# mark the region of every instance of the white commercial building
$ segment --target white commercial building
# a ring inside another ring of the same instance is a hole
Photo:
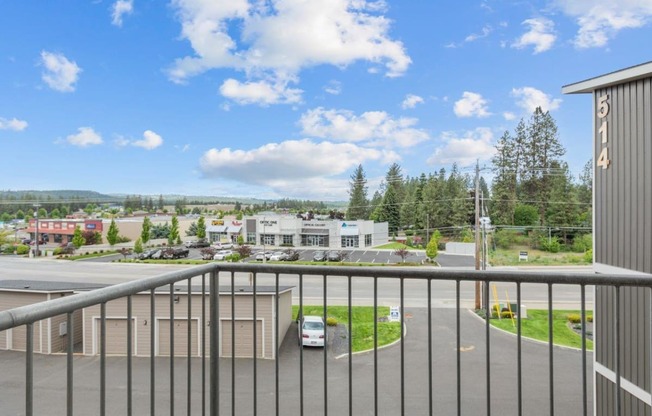
[[[250,217],[244,217],[243,222],[243,233],[246,243],[269,246],[343,248],[363,248],[386,244],[388,240],[388,223],[376,223],[366,220],[345,221],[339,220],[306,220],[293,216],[271,215],[258,215]]]

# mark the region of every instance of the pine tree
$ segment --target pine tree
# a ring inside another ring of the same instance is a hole
[[[388,186],[388,187],[383,198],[382,207],[382,215],[383,221],[388,221],[388,230],[390,235],[394,235],[398,230],[400,226],[400,209],[399,202],[397,197],[396,192],[393,186]]]
[[[494,176],[492,183],[492,199],[491,212],[492,222],[496,224],[507,225],[514,225],[514,210],[516,205],[517,163],[517,151],[515,141],[506,130],[496,144],[496,153],[492,160]]]
[[[109,228],[107,232],[107,241],[111,246],[115,245],[118,239],[119,230],[116,223],[114,219],[112,219]]]
[[[151,220],[146,216],[143,221],[142,228],[140,236],[141,239],[143,244],[147,244],[150,239],[151,233],[152,223],[151,225]]]
[[[177,242],[180,238],[179,233],[179,222],[177,217],[176,215],[172,217],[171,224],[170,232],[168,236],[168,245],[171,246]]]
[[[367,188],[366,184],[367,182],[362,165],[360,164],[351,176],[349,195],[350,197],[346,215],[347,220],[368,219],[369,215],[369,202],[367,198]]]
[[[206,238],[206,227],[205,218],[202,216],[200,216],[197,222],[197,232],[196,234],[198,238],[202,240]]]

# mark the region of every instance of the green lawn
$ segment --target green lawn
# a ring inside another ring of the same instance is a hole
[[[373,331],[374,329],[374,318],[373,307],[369,306],[361,306],[357,307],[352,307],[352,329],[350,334],[352,342],[352,351],[355,352],[373,349],[374,345]],[[400,322],[378,322],[378,346],[390,344],[400,339],[401,331]],[[348,325],[348,307],[344,306],[329,306],[327,309],[327,316],[335,318],[339,324]],[[323,316],[323,307],[304,305],[303,310],[303,315],[314,315]],[[378,317],[389,316],[389,307],[377,307],[377,313]],[[296,320],[298,313],[299,305],[293,305],[292,310],[293,316],[293,320]]]
[[[386,244],[379,246],[374,247],[372,248],[379,249],[392,249],[394,250],[406,248],[404,249],[410,249],[412,248],[402,243],[397,242],[393,242],[391,243]]]
[[[567,346],[577,348],[581,348],[581,336],[568,327],[568,314],[575,314],[579,315],[580,311],[564,310],[553,310],[553,343],[557,345]],[[531,338],[542,341],[548,342],[548,310],[530,310],[527,311],[528,319],[521,319],[521,329],[523,337]],[[491,319],[490,324],[496,327],[516,334],[517,330],[516,326],[517,322],[515,318],[513,324],[511,319]],[[593,350],[593,342],[587,338],[587,350]],[[587,312],[587,319],[591,314]]]
[[[508,249],[497,249],[489,253],[489,262],[494,266],[514,266],[519,265],[523,266],[532,265],[591,265],[585,259],[583,253],[562,252],[556,253],[547,252],[539,250],[535,250],[527,247],[517,247]],[[528,251],[528,261],[519,261],[519,251]]]

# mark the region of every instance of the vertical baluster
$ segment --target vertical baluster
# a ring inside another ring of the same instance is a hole
[[[257,273],[254,273],[253,280],[253,332],[253,373],[253,415],[256,416],[257,414],[257,353],[258,355],[257,346],[257,299],[257,292],[256,283]]]
[[[26,403],[25,407],[27,416],[33,416],[33,343],[33,324],[29,322],[26,326],[26,363],[25,367],[26,371],[25,384],[25,397]]]
[[[236,416],[235,386],[235,291],[234,272],[231,272],[231,339],[231,394],[232,416]]]
[[[323,372],[324,406],[324,415],[328,415],[328,381],[327,374],[328,373],[327,338],[327,276],[323,274],[323,319],[325,327],[324,328],[324,335],[323,360],[324,371]]]
[[[73,313],[71,312],[67,314],[67,416],[73,416],[73,363],[74,341]]]
[[[378,416],[378,349],[378,330],[377,326],[378,318],[377,310],[378,306],[377,296],[378,292],[378,278],[374,276],[374,318],[374,381],[374,414]]]
[[[299,349],[300,353],[299,355],[300,359],[299,374],[300,384],[299,382],[300,394],[300,415],[303,416],[304,412],[304,388],[303,365],[303,332],[302,328],[303,308],[303,276],[301,273],[299,276],[299,300],[298,325]]]
[[[191,400],[192,396],[191,389],[191,377],[192,337],[192,318],[192,287],[191,282],[192,278],[188,278],[187,295],[187,327],[188,325],[187,332],[187,410],[186,414],[189,416],[191,415]]]
[[[549,385],[550,407],[550,415],[553,416],[554,414],[554,380],[553,341],[553,295],[552,284],[548,283],[548,316],[549,348]]]
[[[614,323],[615,327],[614,331],[615,347],[614,349],[616,386],[615,405],[616,406],[615,413],[616,416],[620,416],[622,407],[621,398],[621,380],[620,355],[621,351],[620,326],[620,287],[615,285],[615,295],[614,302],[615,300]]]
[[[210,391],[210,411],[211,415],[217,415],[220,413],[219,392],[220,383],[219,372],[219,318],[219,290],[217,273],[214,269],[211,273],[209,290],[210,296],[210,316],[209,320],[210,338],[210,381],[209,385]]]
[[[352,345],[351,332],[349,329],[348,344],[348,384],[349,406],[349,416],[353,416],[353,401],[352,386],[353,382],[352,375]],[[352,277],[348,276],[347,280],[348,286],[348,297],[347,301],[348,309],[348,329],[352,328]]]
[[[586,300],[585,285],[581,284],[581,321],[582,329],[581,327],[582,347],[582,395],[583,415],[588,416],[587,389],[587,361],[586,338]]]
[[[404,382],[405,378],[404,363],[404,338],[403,334],[404,324],[404,280],[402,277],[400,280],[400,368],[400,379],[401,381],[400,392],[401,400],[400,398],[401,411],[401,415],[405,415],[405,395]]]
[[[155,289],[150,289],[150,323],[149,321],[150,328],[150,415],[155,416],[155,334],[155,328],[156,330],[155,319],[156,316],[155,311]]]
[[[101,319],[100,350],[101,348],[100,355],[100,415],[104,416],[106,412],[106,303],[101,303]]]
[[[457,363],[456,368],[457,388],[456,392],[457,402],[457,412],[458,416],[461,416],[461,320],[460,311],[461,307],[460,296],[460,280],[456,280],[456,359]]]
[[[275,273],[275,278],[275,338],[276,342],[275,351],[275,415],[278,416],[279,414],[280,395],[279,382],[279,355],[281,340],[279,340],[279,273]]]
[[[132,323],[132,297],[127,295],[127,412],[128,416],[132,416],[132,391],[133,387],[132,380],[132,365],[133,345],[132,341],[133,337],[132,334],[133,330]]]
[[[428,334],[428,387],[429,415],[432,416],[433,412],[433,380],[432,357],[432,324],[431,283],[430,277],[427,281],[427,289],[428,295],[427,304],[428,312],[427,316],[428,322],[427,326]]]
[[[518,415],[521,416],[522,414],[522,332],[521,309],[521,285],[519,281],[516,285],[517,295],[517,305],[516,309],[517,317],[517,401]]]
[[[201,295],[201,387],[201,402],[202,416],[205,416],[206,412],[206,367],[205,365],[206,351],[206,291],[205,282],[206,274],[202,274]]]
[[[487,410],[487,416],[491,416],[491,379],[490,362],[491,358],[490,349],[491,344],[490,339],[490,326],[491,310],[489,300],[489,294],[490,282],[486,281],[484,285],[484,301],[486,309],[486,315],[487,317],[485,322],[486,342],[486,392],[487,396],[486,400]],[[500,310],[497,312],[500,313]]]
[[[170,416],[174,416],[174,356],[175,352],[174,347],[174,319],[175,315],[174,308],[174,285],[170,283],[169,288],[169,301],[170,329],[169,345],[170,355],[170,366],[169,370],[170,378],[170,395],[169,399],[170,409]]]

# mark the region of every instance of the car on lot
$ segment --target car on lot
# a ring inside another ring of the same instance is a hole
[[[166,259],[172,259],[187,258],[189,254],[189,250],[186,248],[176,248],[170,247],[168,248],[163,250],[161,256],[161,258]]]
[[[152,250],[147,250],[137,255],[137,259],[143,260],[146,259],[152,258],[152,257],[157,251],[161,251],[158,249],[150,249]]]
[[[214,248],[221,250],[226,249],[230,249],[234,248],[234,247],[233,243],[229,242],[214,242],[213,245]]]
[[[319,250],[320,251],[316,251],[313,255],[313,261],[317,261],[319,262],[328,260],[327,259],[327,255],[325,251]]]
[[[209,241],[199,239],[201,240],[194,240],[186,242],[185,245],[186,248],[202,248],[209,247],[210,245]]]
[[[276,251],[278,252],[273,252],[271,256],[269,258],[270,261],[283,261],[288,260],[288,254],[285,254],[287,253],[280,251]]]
[[[264,252],[259,252],[255,254],[254,258],[258,261],[263,261],[263,259],[267,260],[271,260],[270,259],[272,255],[274,253],[270,251],[266,251]]]
[[[299,345],[302,346],[324,347],[326,340],[326,328],[323,319],[319,316],[307,315],[298,321],[298,327]]]
[[[342,260],[342,255],[337,251],[329,251],[327,254],[327,260],[330,261],[336,261],[338,262]]]
[[[231,250],[221,250],[217,252],[213,257],[214,260],[218,260],[222,261],[226,259],[226,257],[233,254],[233,251]]]

